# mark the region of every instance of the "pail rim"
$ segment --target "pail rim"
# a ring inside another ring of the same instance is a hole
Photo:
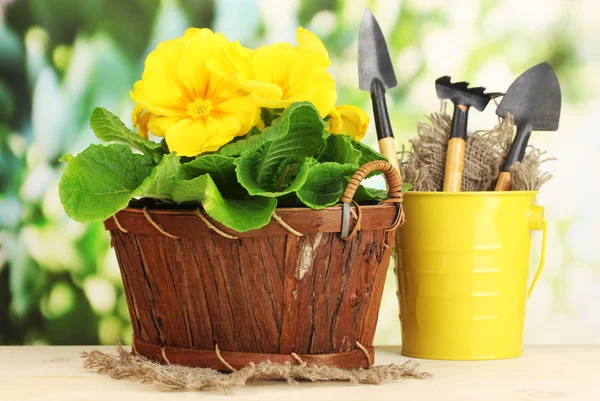
[[[504,197],[509,196],[530,196],[539,193],[539,190],[531,190],[527,191],[476,191],[454,192],[430,191],[407,191],[404,193],[404,197],[409,196],[456,196],[477,196],[481,197],[486,196],[486,197],[493,196],[500,196]]]

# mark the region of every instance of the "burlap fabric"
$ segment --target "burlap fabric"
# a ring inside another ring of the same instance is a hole
[[[432,377],[430,373],[419,371],[417,362],[409,361],[401,365],[374,366],[368,369],[348,370],[323,366],[313,366],[302,362],[296,365],[265,362],[258,365],[251,364],[241,369],[231,373],[225,373],[205,368],[195,368],[177,365],[164,365],[150,361],[136,354],[127,351],[118,343],[117,348],[118,355],[113,355],[97,351],[82,354],[85,369],[95,373],[104,374],[116,379],[130,379],[153,384],[156,388],[166,391],[200,391],[219,390],[227,394],[231,393],[232,388],[244,386],[251,382],[265,380],[284,380],[290,384],[297,384],[297,380],[318,381],[344,381],[352,383],[371,384],[378,384],[408,378],[423,379]]]
[[[402,167],[404,180],[412,185],[414,191],[441,191],[443,187],[443,182],[447,144],[450,134],[452,117],[446,113],[445,102],[441,108],[440,112],[427,115],[427,122],[417,124],[418,137],[410,140],[412,147],[411,151],[402,155]],[[510,115],[505,119],[501,119],[496,127],[490,130],[473,132],[468,135],[465,153],[465,162],[462,180],[462,191],[484,191],[493,190],[513,138],[514,130],[514,122]],[[512,190],[537,190],[552,177],[550,173],[540,171],[540,165],[549,159],[544,157],[545,153],[530,145],[522,162],[515,163],[510,170],[513,181]]]

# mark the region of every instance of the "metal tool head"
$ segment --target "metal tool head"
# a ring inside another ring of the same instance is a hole
[[[449,99],[456,105],[463,105],[469,107],[473,107],[479,111],[483,111],[491,99],[503,95],[500,93],[485,93],[485,87],[479,87],[469,88],[469,82],[460,82],[452,83],[450,76],[444,76],[439,78],[435,82],[437,95],[440,100]]]
[[[368,7],[364,12],[359,32],[358,55],[359,86],[361,90],[371,91],[373,82],[376,78],[383,86],[385,90],[395,87],[397,82],[393,67],[385,39],[378,23]]]
[[[558,129],[561,109],[561,90],[558,80],[554,71],[548,63],[544,62],[533,67],[523,73],[511,84],[499,105],[496,112],[500,117],[506,117],[507,113],[512,113],[516,126],[529,126],[530,130],[541,131],[554,131]]]

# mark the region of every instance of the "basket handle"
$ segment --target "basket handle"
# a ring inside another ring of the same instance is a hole
[[[392,164],[382,160],[375,160],[365,164],[358,169],[351,178],[343,194],[340,199],[343,207],[342,212],[342,228],[340,237],[345,240],[350,239],[355,235],[359,228],[360,218],[360,209],[357,204],[358,215],[356,224],[352,233],[349,233],[350,217],[350,203],[354,203],[353,198],[362,181],[371,173],[378,170],[384,173],[388,186],[388,196],[383,202],[396,203],[398,212],[394,224],[387,230],[393,230],[399,226],[403,220],[403,209],[401,205],[403,199],[402,186],[402,179],[398,171],[394,168]]]
[[[357,170],[351,178],[340,200],[344,203],[351,203],[356,192],[362,181],[371,173],[378,170],[383,172],[389,187],[388,194],[388,199],[398,198],[402,199],[402,179],[400,175],[390,163],[382,160],[377,160],[366,163]]]

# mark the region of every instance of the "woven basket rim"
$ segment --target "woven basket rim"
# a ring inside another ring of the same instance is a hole
[[[319,233],[337,233],[341,232],[342,208],[340,204],[318,210],[305,207],[275,208],[275,212],[285,223],[302,234]],[[212,237],[219,235],[200,220],[196,213],[196,209],[188,208],[156,208],[158,209],[146,209],[152,220],[167,232],[178,237]],[[142,207],[129,207],[120,211],[114,216],[104,221],[106,229],[113,232],[122,231],[116,224],[116,220],[126,232],[133,234],[152,235],[165,235],[160,232],[147,220]],[[394,204],[361,205],[361,231],[384,230],[393,225],[398,210]],[[290,232],[275,220],[271,219],[270,223],[258,229],[239,233],[213,221],[214,225],[228,234],[241,238],[246,237],[290,235]]]

